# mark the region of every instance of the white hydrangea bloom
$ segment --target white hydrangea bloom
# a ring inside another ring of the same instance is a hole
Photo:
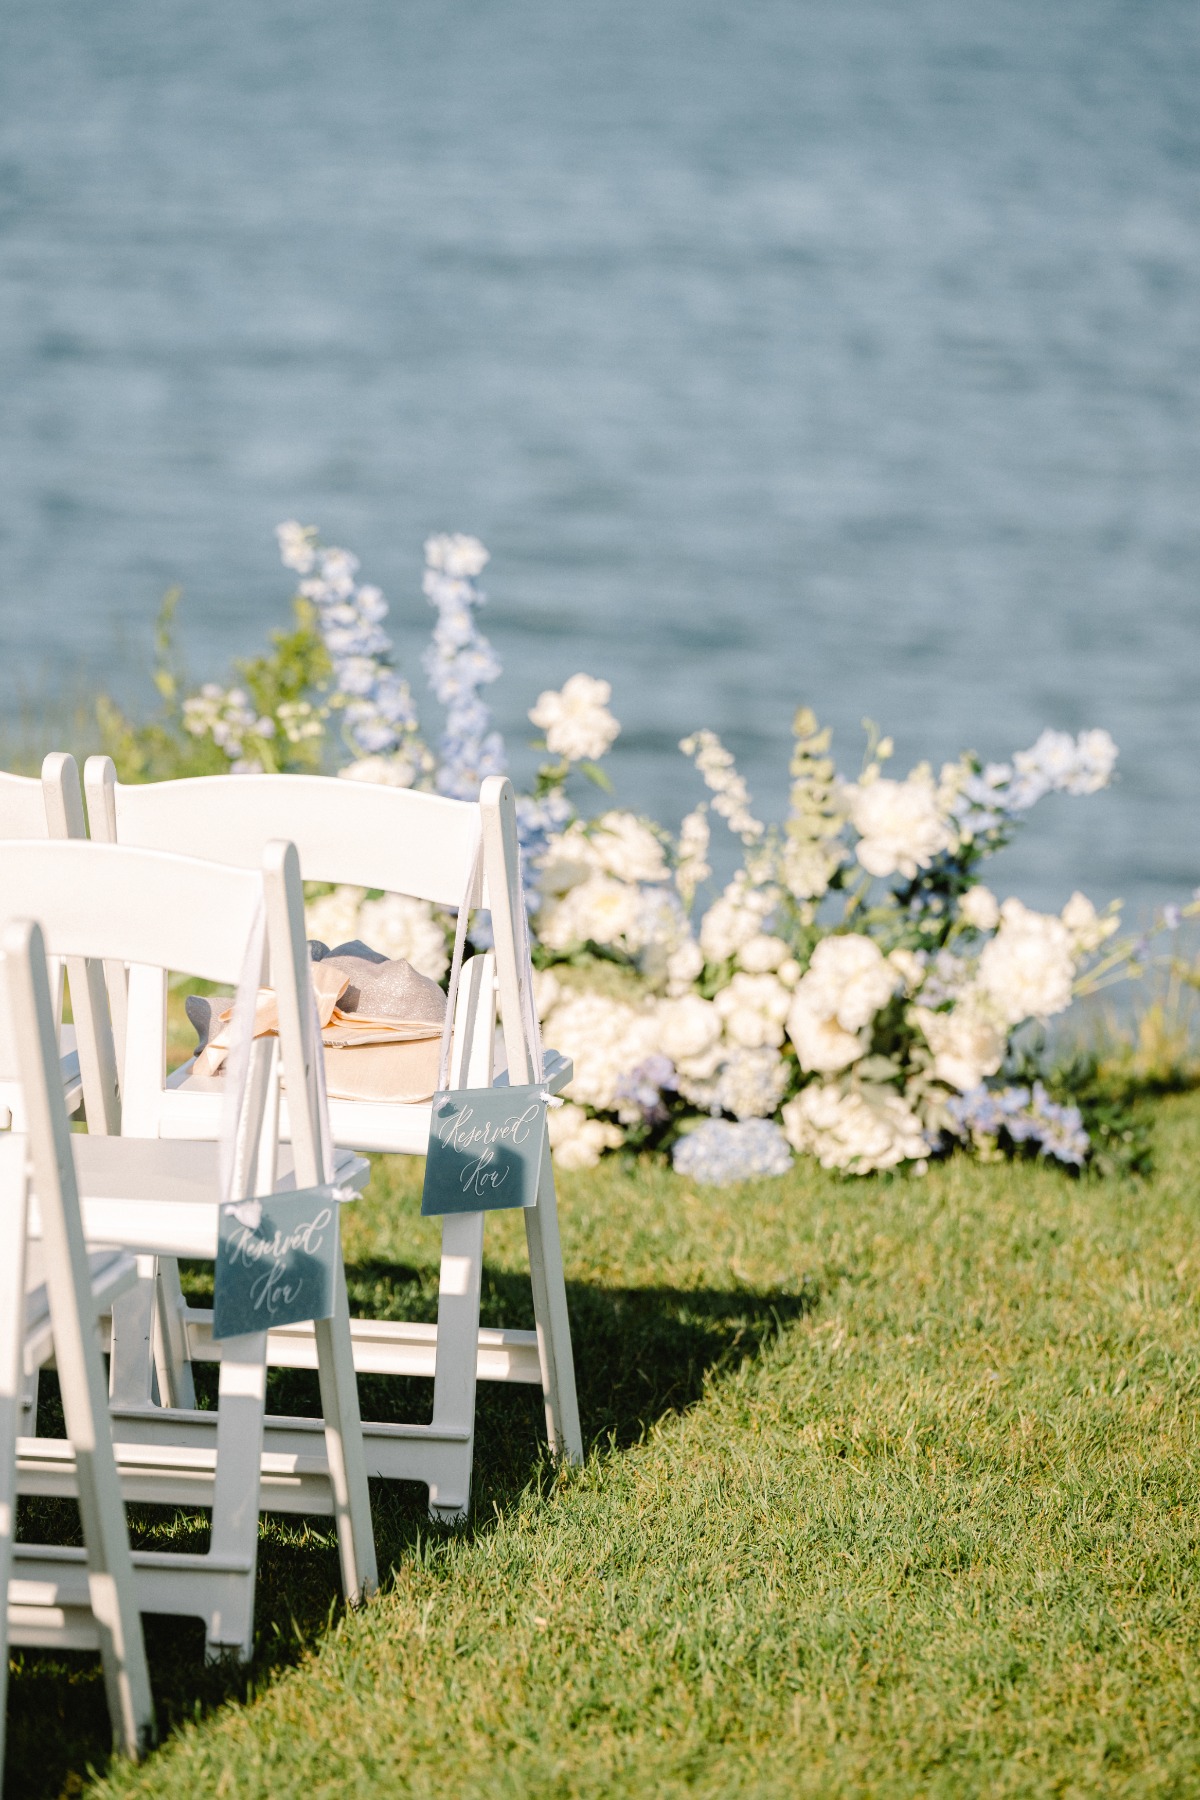
[[[426,540],[424,548],[427,567],[449,576],[472,580],[480,574],[490,559],[489,553],[478,539],[467,534],[453,533],[432,536]]]
[[[685,994],[702,972],[704,964],[704,955],[697,941],[689,935],[677,944],[668,956],[666,964],[666,984],[668,996],[676,997]]]
[[[745,943],[738,952],[737,960],[742,970],[754,974],[775,972],[790,956],[789,948],[783,939],[760,932]]]
[[[784,1042],[785,1024],[793,998],[788,989],[772,973],[756,974],[737,972],[725,988],[715,994],[713,1003],[722,1021],[727,1039],[734,1044],[749,1049],[780,1046]]]
[[[1119,921],[1114,912],[1103,916],[1098,914],[1093,903],[1077,890],[1063,908],[1061,919],[1071,936],[1076,957],[1091,953],[1118,930]]]
[[[1044,1018],[1065,1010],[1071,1002],[1074,971],[1074,946],[1071,932],[1060,918],[1033,912],[1015,898],[1003,902],[999,931],[984,947],[978,965],[978,984],[1005,1022],[1013,1026],[1028,1018]]]
[[[911,880],[941,852],[954,847],[956,833],[939,808],[938,791],[927,765],[914,770],[903,783],[884,777],[846,788],[851,820],[860,837],[856,853],[861,866],[874,876],[885,877],[898,873]]]
[[[371,948],[390,958],[406,958],[418,972],[435,980],[441,980],[449,965],[444,931],[434,917],[431,903],[410,896],[385,894],[381,899],[364,901],[359,911],[358,935]]]
[[[879,1084],[863,1083],[844,1090],[836,1083],[819,1082],[808,1085],[782,1109],[784,1130],[794,1149],[815,1155],[824,1167],[861,1175],[927,1156],[930,1147],[919,1121],[900,1094]]]
[[[990,1008],[976,996],[967,994],[949,1012],[934,1012],[923,1006],[912,1007],[909,1016],[922,1032],[934,1055],[934,1075],[961,1092],[969,1092],[1000,1069],[1006,1049],[1007,1033]]]
[[[307,936],[332,948],[362,937],[359,919],[360,909],[367,891],[359,886],[337,886],[328,894],[308,903],[305,910]]]
[[[767,1046],[755,1048],[736,1048],[725,1060],[713,1085],[712,1103],[738,1119],[769,1117],[775,1113],[787,1088],[789,1076],[787,1063],[777,1049]]]
[[[967,924],[982,932],[993,931],[1000,922],[1000,907],[995,895],[986,886],[976,885],[960,896],[958,903],[959,916]]]
[[[621,1130],[610,1122],[589,1117],[581,1106],[566,1104],[559,1108],[550,1108],[547,1113],[548,1133],[554,1160],[559,1168],[568,1171],[594,1168],[598,1163],[604,1150],[618,1148],[625,1141]]]
[[[866,1032],[851,1033],[840,1026],[835,1018],[814,1010],[808,997],[796,992],[786,1023],[787,1032],[796,1050],[801,1069],[809,1072],[834,1073],[846,1068],[865,1054],[869,1046],[869,1038]]]
[[[574,1076],[566,1091],[569,1098],[603,1111],[615,1110],[618,1087],[622,1077],[660,1047],[657,1019],[652,1013],[639,1011],[626,1004],[591,991],[568,991],[545,1020],[545,1041],[574,1061]]]
[[[596,760],[604,756],[619,734],[620,725],[606,708],[612,692],[610,683],[579,673],[569,678],[560,691],[545,690],[527,715],[532,723],[545,732],[548,751],[569,761]]]
[[[719,963],[737,955],[752,938],[762,934],[764,921],[776,904],[776,894],[771,888],[752,887],[744,871],[739,871],[720,897],[709,909],[701,921],[700,944],[709,962]]]
[[[657,1048],[672,1061],[681,1077],[703,1080],[714,1074],[721,1060],[722,1019],[714,1004],[695,994],[661,1000],[656,1010]]]

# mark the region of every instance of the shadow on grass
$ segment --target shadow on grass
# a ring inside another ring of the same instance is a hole
[[[571,1284],[569,1298],[585,1449],[631,1446],[658,1420],[696,1404],[709,1380],[759,1354],[781,1329],[811,1309],[816,1295],[656,1288],[627,1289]],[[255,1653],[250,1665],[204,1665],[201,1623],[147,1615],[144,1629],[161,1737],[226,1701],[242,1701],[295,1663],[338,1615],[337,1541],[330,1520],[271,1515],[260,1530]],[[5,1793],[37,1800],[81,1792],[89,1770],[101,1771],[109,1759],[109,1725],[98,1658],[81,1654],[16,1651],[10,1665]],[[478,1391],[473,1514],[466,1533],[484,1533],[546,1467],[541,1389],[483,1382]],[[436,1288],[427,1272],[375,1261],[347,1268],[352,1312],[427,1321],[436,1318]],[[423,1538],[450,1534],[429,1522],[423,1485],[377,1483],[371,1492],[380,1571],[384,1581]],[[129,1508],[134,1547],[181,1551],[207,1548],[208,1515],[144,1506]],[[429,1420],[432,1390],[429,1380],[366,1377],[359,1381],[363,1414],[381,1420]],[[485,1271],[482,1322],[531,1329],[533,1321],[528,1277]],[[72,1503],[24,1500],[20,1503],[19,1536],[60,1543],[80,1542],[78,1513]],[[319,1414],[315,1374],[275,1370],[269,1380],[268,1405],[273,1412]],[[44,1376],[38,1430],[60,1435],[63,1421],[53,1377]],[[201,1404],[214,1402],[215,1369],[198,1369]],[[196,1300],[204,1290],[187,1282]]]

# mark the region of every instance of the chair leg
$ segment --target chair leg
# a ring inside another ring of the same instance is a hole
[[[440,1446],[438,1479],[429,1484],[430,1515],[445,1523],[457,1523],[466,1518],[469,1506],[474,1447],[479,1323],[485,1214],[446,1214],[443,1219],[434,1387],[433,1424],[443,1429],[457,1429],[463,1437]]]
[[[334,1312],[332,1318],[316,1322],[315,1331],[322,1413],[325,1421],[325,1440],[334,1502],[344,1594],[349,1603],[356,1604],[377,1590],[378,1579],[365,1452],[363,1444],[344,1272],[339,1254],[336,1266]]]
[[[185,1323],[185,1303],[180,1284],[178,1262],[174,1257],[160,1257],[157,1262],[153,1336],[154,1363],[162,1404],[169,1407],[194,1409],[196,1404],[194,1381]]]
[[[564,1279],[552,1161],[548,1144],[544,1153],[536,1206],[524,1211],[548,1435],[551,1452],[569,1463],[580,1464],[583,1459],[582,1437],[578,1411],[569,1318]]]
[[[137,1256],[138,1280],[132,1288],[117,1297],[113,1304],[109,1382],[110,1398],[113,1405],[122,1407],[145,1406],[155,1399],[155,1375],[153,1350],[156,1289],[156,1257]]]
[[[260,1474],[264,1428],[266,1377],[266,1333],[257,1333],[223,1340],[221,1345],[216,1458],[210,1551],[213,1558],[235,1562],[237,1579],[229,1585],[226,1599],[213,1610],[207,1629],[206,1658],[218,1661],[232,1652],[241,1662],[249,1659],[253,1648],[254,1604],[260,1499]]]
[[[33,1435],[33,1429],[24,1422],[24,1405],[28,1384],[23,1368],[25,1300],[25,1184],[22,1141],[17,1155],[6,1145],[5,1178],[0,1194],[0,1598],[4,1603],[0,1616],[0,1770],[3,1766],[8,1666],[8,1591],[12,1568],[16,1502],[16,1440],[19,1435]]]

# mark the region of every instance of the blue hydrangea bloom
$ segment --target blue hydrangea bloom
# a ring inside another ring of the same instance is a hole
[[[753,1119],[736,1122],[722,1119],[708,1119],[677,1142],[672,1154],[672,1163],[676,1172],[700,1184],[721,1186],[758,1177],[782,1175],[788,1172],[792,1163],[792,1153],[781,1128],[769,1120]]]

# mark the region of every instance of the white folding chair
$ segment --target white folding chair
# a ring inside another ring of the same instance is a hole
[[[118,784],[111,759],[93,756],[84,768],[90,828],[94,839],[195,854],[245,867],[255,866],[270,835],[285,834],[297,847],[304,879],[378,889],[456,908],[464,901],[477,846],[483,844],[483,905],[490,910],[495,951],[468,960],[460,989],[451,1085],[488,1086],[497,1078],[518,1084],[535,1080],[535,1053],[527,1023],[531,1009],[513,790],[505,778],[486,779],[478,804],[332,778],[289,775],[238,775],[139,785]],[[542,1385],[550,1448],[568,1461],[581,1461],[582,1450],[553,1175],[547,1156],[536,1206],[524,1212],[536,1331],[479,1328],[484,1214],[450,1215],[443,1220],[437,1325],[356,1319],[351,1322],[357,1371],[433,1377],[433,1421],[427,1425],[363,1422],[371,1473],[426,1483],[432,1513],[446,1520],[460,1518],[468,1508],[474,1446],[476,1381],[482,1379]],[[359,1150],[424,1155],[432,1107],[331,1099],[330,1116],[335,1143]],[[215,1129],[215,1102],[183,1084],[163,1111],[164,1127],[202,1135],[196,1121],[207,1104],[207,1131]],[[268,1356],[275,1366],[312,1366],[311,1332],[298,1328],[271,1334]],[[568,1059],[547,1051],[543,1071],[548,1090],[558,1092],[572,1077]],[[189,1311],[185,1325],[192,1357],[208,1355],[205,1319]],[[508,1073],[494,1067],[497,988]],[[130,992],[128,1028],[132,1044],[147,1031]],[[296,1449],[300,1440],[285,1434],[281,1442]]]
[[[0,772],[0,840],[35,840],[86,837],[82,795],[77,766],[70,754],[54,752],[44,758],[40,779]],[[75,1025],[59,1025],[61,1075],[68,1112],[73,1113],[84,1101],[96,1116],[110,1115],[115,1092],[106,1091],[100,1071],[91,1066],[85,1049],[82,1069]],[[0,1057],[0,1128],[11,1122],[20,1130],[20,1085],[13,1067]],[[89,977],[81,964],[70,968],[72,1007],[82,1017],[99,996],[98,973]],[[52,967],[55,1018],[61,1020],[63,984],[61,964]]]
[[[298,862],[290,844],[268,844],[261,873],[174,856],[87,843],[0,843],[0,896],[14,915],[40,915],[48,946],[59,954],[129,966],[130,994],[159,1016],[157,1087],[165,1090],[165,972],[174,969],[218,983],[269,980],[279,997],[279,1055],[289,1082],[293,1131],[289,1169],[283,1168],[267,1107],[273,1091],[274,1045],[256,1042],[242,1124],[242,1185],[227,1197],[218,1179],[218,1134],[204,1141],[164,1140],[129,1108],[117,1137],[92,1132],[71,1137],[87,1240],[136,1251],[143,1270],[132,1318],[119,1301],[114,1308],[113,1369],[140,1364],[146,1379],[130,1383],[140,1404],[113,1405],[117,1463],[126,1499],[212,1507],[210,1550],[199,1554],[135,1552],[134,1565],[142,1608],[203,1618],[209,1653],[250,1654],[259,1508],[333,1513],[337,1523],[343,1583],[350,1600],[373,1588],[377,1578],[344,1283],[339,1261],[333,1317],[314,1328],[323,1418],[312,1423],[323,1453],[303,1464],[294,1456],[263,1456],[266,1333],[228,1339],[213,1348],[219,1366],[217,1411],[150,1403],[151,1322],[140,1301],[155,1289],[156,1258],[216,1258],[220,1200],[279,1188],[324,1189],[335,1173],[321,1127],[316,1019],[311,1003]],[[57,1440],[26,1440],[17,1463],[21,1492],[74,1493],[78,1473],[69,1446]],[[145,1097],[155,1033],[130,1042],[124,1085]],[[259,963],[247,968],[248,948],[258,936],[265,908]]]
[[[12,921],[3,934],[4,1012],[18,1046],[25,1132],[0,1136],[0,1593],[5,1597],[4,1641],[0,1643],[0,1769],[3,1765],[4,1705],[9,1646],[98,1650],[101,1654],[115,1746],[135,1757],[153,1738],[153,1708],[124,1510],[113,1451],[94,1289],[81,1221],[67,1113],[63,1101],[50,985],[40,930],[30,921]],[[57,1368],[84,1540],[82,1550],[15,1542],[18,1452],[29,1362],[44,1360],[52,1350]],[[30,1271],[26,1241],[32,1175],[44,1252],[41,1271]],[[116,1258],[133,1277],[133,1258]]]

